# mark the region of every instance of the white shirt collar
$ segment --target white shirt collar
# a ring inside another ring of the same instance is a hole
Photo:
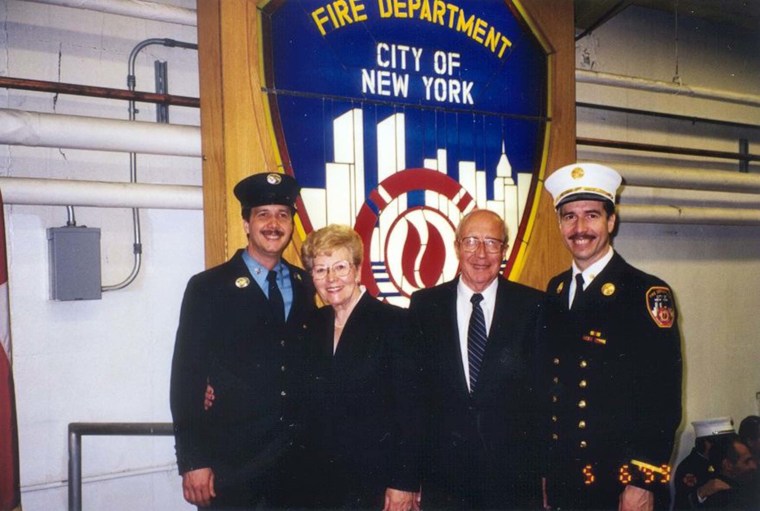
[[[464,299],[468,304],[472,296],[476,293],[466,285],[460,275],[458,280],[457,291],[458,299]],[[485,302],[495,303],[496,292],[498,287],[498,275],[481,293],[483,296]]]
[[[614,255],[614,249],[610,245],[606,254],[601,258],[582,271],[576,265],[574,260],[572,264],[572,278],[574,283],[575,278],[578,273],[582,273],[584,280],[584,289],[586,289],[598,274],[602,272]]]

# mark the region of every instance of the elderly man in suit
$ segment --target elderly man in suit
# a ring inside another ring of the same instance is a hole
[[[297,428],[295,370],[301,355],[300,337],[306,319],[314,309],[314,293],[309,276],[280,257],[293,234],[295,203],[299,188],[293,177],[278,173],[261,173],[248,177],[236,185],[234,192],[241,204],[243,225],[248,238],[247,248],[238,251],[229,261],[192,277],[187,286],[182,305],[172,366],[170,399],[174,423],[177,459],[185,499],[192,504],[211,509],[246,509],[277,508],[301,504],[292,500],[298,496],[292,449]],[[210,383],[218,396],[210,409],[204,411],[204,393]]]
[[[409,310],[409,338],[419,352],[422,377],[421,387],[425,416],[421,503],[423,509],[523,509],[535,503],[534,497],[540,494],[535,451],[536,400],[534,394],[534,346],[535,330],[542,292],[508,281],[499,274],[508,245],[507,226],[495,212],[475,209],[461,220],[456,233],[455,248],[460,264],[460,275],[452,281],[413,293]]]
[[[541,442],[548,446],[549,460],[547,483],[548,504],[555,508],[570,509],[645,511],[668,506],[669,465],[675,434],[681,419],[681,355],[675,303],[671,289],[665,282],[628,264],[611,246],[611,237],[616,225],[615,196],[622,179],[615,170],[599,164],[583,163],[562,167],[548,177],[544,185],[554,199],[561,236],[573,260],[571,268],[553,278],[548,285],[542,341],[545,394],[541,399],[549,407],[544,423],[548,430]]]

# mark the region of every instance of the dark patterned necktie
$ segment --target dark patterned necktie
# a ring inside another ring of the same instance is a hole
[[[480,304],[483,299],[483,294],[477,293],[471,297],[471,302],[473,306],[468,328],[468,356],[471,392],[474,391],[478,378],[485,351],[487,337],[485,320],[483,311]]]
[[[582,273],[578,273],[575,278],[576,284],[573,300],[571,308],[574,308],[580,304],[584,290],[584,279]]]
[[[278,322],[285,323],[285,310],[283,297],[277,285],[277,274],[275,270],[270,270],[267,276],[268,286],[268,298],[273,311],[274,317]]]

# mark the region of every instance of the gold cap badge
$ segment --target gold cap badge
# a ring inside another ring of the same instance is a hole
[[[272,173],[268,174],[266,179],[268,183],[272,185],[276,185],[280,183],[282,180],[281,175],[276,173]]]
[[[572,170],[571,175],[572,179],[580,179],[585,175],[584,171],[581,167],[577,167]]]

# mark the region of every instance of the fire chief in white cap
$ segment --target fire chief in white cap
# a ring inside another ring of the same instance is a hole
[[[600,164],[578,163],[560,168],[546,179],[545,186],[553,198],[562,238],[573,259],[572,267],[549,281],[542,333],[545,402],[547,407],[545,441],[548,445],[546,476],[546,503],[556,509],[606,509],[637,510],[668,509],[669,465],[676,431],[681,419],[681,351],[675,304],[670,287],[664,282],[629,265],[610,245],[616,222],[615,200],[622,178],[614,169]]]

